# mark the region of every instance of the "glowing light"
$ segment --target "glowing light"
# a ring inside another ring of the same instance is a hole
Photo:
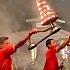
[[[45,8],[46,8],[46,5],[42,6]]]
[[[45,12],[44,15],[45,16],[46,16]]]
[[[46,21],[42,21],[41,24],[42,24]]]
[[[54,17],[55,17],[55,15],[51,16]]]
[[[46,12],[45,8],[44,11],[45,12]]]
[[[43,19],[43,16],[41,16],[41,19]]]
[[[51,12],[47,12],[48,15],[52,13]]]
[[[41,10],[40,14],[41,16],[43,12]]]
[[[41,4],[42,3],[37,3],[38,8]]]
[[[47,4],[46,6],[48,10],[51,10],[49,6]]]
[[[51,18],[52,17],[47,17],[47,20]]]
[[[53,12],[47,12],[48,15],[51,14],[55,13]]]
[[[56,15],[55,12],[49,6],[45,0],[37,0],[37,6],[38,6],[38,9],[40,13],[41,19],[43,21],[41,23],[43,24],[43,23],[47,25],[47,24],[49,24],[49,22],[54,22],[56,19],[55,19],[56,18]],[[44,22],[47,22],[47,23],[44,23]],[[55,18],[54,18],[55,17]],[[53,18],[53,19],[52,19]]]
[[[40,10],[43,8],[38,8],[40,12]]]
[[[46,4],[46,1],[45,1],[43,2],[42,3],[42,4]]]
[[[40,23],[43,24],[43,21]]]

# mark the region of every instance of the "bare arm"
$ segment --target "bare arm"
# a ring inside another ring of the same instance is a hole
[[[38,31],[35,27],[33,30],[32,28],[32,31],[28,33],[24,39],[15,45],[15,49],[19,48],[20,47],[25,44],[27,40],[31,37],[32,34],[38,33]]]
[[[70,37],[64,41],[60,46],[61,47],[59,47],[55,50],[58,52],[62,49],[68,44],[69,44],[70,40]]]
[[[20,46],[24,45],[29,38],[30,37],[28,33],[26,36],[26,37],[15,45],[15,49],[19,48]]]

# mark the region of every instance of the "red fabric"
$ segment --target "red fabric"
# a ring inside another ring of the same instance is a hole
[[[11,65],[12,63],[11,56],[9,56],[15,52],[15,49],[11,46],[7,47],[6,47],[2,49],[0,49],[0,70],[11,70]]]
[[[56,55],[56,50],[52,49],[49,49],[46,54],[46,60],[44,68],[44,70],[58,70],[58,63]]]

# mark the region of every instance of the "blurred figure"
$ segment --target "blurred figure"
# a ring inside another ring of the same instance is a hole
[[[58,48],[58,46],[57,42],[53,39],[49,39],[46,41],[46,45],[48,48],[47,52],[46,53],[46,60],[45,65],[43,70],[60,70],[61,69],[62,70],[63,66],[63,62],[59,67],[58,65],[58,61],[56,56],[56,52],[57,53],[67,45],[70,41],[70,37],[64,41]]]
[[[33,65],[35,62],[35,60],[37,56],[37,47],[35,47],[35,48],[31,50],[31,51],[32,63]],[[31,46],[34,46],[36,44],[32,43],[31,42]]]
[[[32,34],[34,34],[38,32],[36,28],[34,29],[26,35],[26,37],[21,41],[14,46],[11,42],[10,44],[10,42],[8,38],[9,37],[0,37],[0,70],[12,70],[11,66],[12,62],[11,55],[16,52],[16,49],[20,47],[26,43],[26,42]]]

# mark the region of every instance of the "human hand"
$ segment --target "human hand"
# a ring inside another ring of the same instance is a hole
[[[37,28],[33,28],[31,32],[29,32],[30,37],[32,34],[35,34],[39,32]]]
[[[62,62],[59,67],[59,70],[62,70],[64,66],[63,63],[64,62]]]

